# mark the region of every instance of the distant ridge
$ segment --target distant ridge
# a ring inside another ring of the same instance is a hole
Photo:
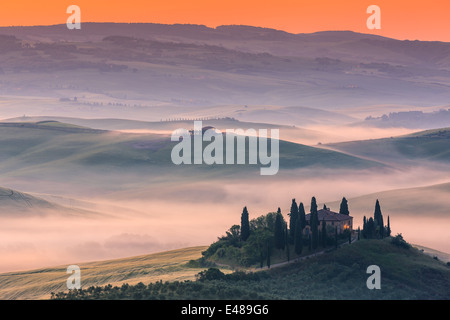
[[[104,37],[110,35],[116,35],[131,36],[144,39],[153,39],[154,35],[159,35],[181,37],[179,36],[195,39],[206,39],[214,35],[216,40],[237,39],[281,40],[310,39],[316,37],[324,41],[328,41],[331,39],[340,39],[344,38],[349,39],[356,38],[383,39],[390,39],[388,38],[376,35],[359,33],[351,31],[322,31],[311,33],[300,33],[296,34],[277,29],[244,25],[221,25],[214,28],[196,24],[169,24],[147,23],[111,23],[85,22],[82,29],[75,32],[70,32],[67,28],[65,24],[34,26],[24,26],[0,27],[0,34],[6,34],[28,39],[48,38],[53,41],[74,40],[81,38],[84,40],[88,37],[92,40],[100,40]]]
[[[46,200],[42,198],[23,192],[8,188],[0,187],[0,217],[10,216],[9,217],[56,215],[61,216],[74,216],[91,218],[99,215],[99,213],[92,211],[82,209],[66,207]]]

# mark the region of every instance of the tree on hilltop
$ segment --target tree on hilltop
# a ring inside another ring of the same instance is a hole
[[[349,215],[348,201],[347,200],[344,196],[341,202],[340,207],[339,213],[341,214],[348,215]]]
[[[289,226],[290,232],[289,236],[289,241],[291,244],[294,243],[295,229],[298,218],[298,207],[296,202],[295,199],[292,199],[292,201],[289,215],[290,217]]]
[[[249,216],[248,212],[247,207],[244,207],[241,217],[241,230],[240,228],[241,235],[241,239],[242,241],[246,241],[250,235],[250,231]]]
[[[318,234],[319,232],[318,228],[319,224],[318,216],[317,205],[315,197],[312,197],[311,204],[310,222],[311,232],[312,248],[313,250],[317,249],[318,246],[319,236]]]

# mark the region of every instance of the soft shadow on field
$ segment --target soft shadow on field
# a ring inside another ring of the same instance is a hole
[[[194,280],[196,274],[204,269],[186,267],[185,265],[189,260],[201,258],[201,252],[207,248],[205,246],[187,248],[159,253],[122,259],[79,264],[81,271],[81,283],[83,289],[93,286],[99,286],[109,284],[113,286],[120,286],[125,283],[132,285],[140,282],[147,283],[159,281],[175,281]],[[0,274],[0,299],[49,299],[51,292],[67,291],[66,281],[70,275],[66,273],[67,266],[62,266],[28,271]]]

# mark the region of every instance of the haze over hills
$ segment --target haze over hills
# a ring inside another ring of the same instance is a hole
[[[293,197],[307,205],[312,196],[337,210],[337,200],[347,196],[355,226],[362,224],[362,215],[372,215],[375,198],[380,198],[383,214],[392,218],[395,228],[413,242],[447,251],[448,201],[450,129],[438,129],[435,112],[450,102],[450,44],[441,42],[404,41],[350,32],[323,32],[311,34],[291,34],[276,30],[243,26],[223,26],[215,28],[190,25],[125,24],[86,23],[81,30],[67,30],[66,26],[0,27],[0,119],[0,157],[0,216],[0,271],[15,270],[76,262],[118,258],[177,248],[209,244],[239,216],[246,205],[252,218],[280,208],[286,216]],[[260,176],[260,165],[173,165],[170,153],[176,142],[170,141],[170,134],[177,128],[192,129],[193,121],[201,119],[205,125],[221,129],[280,129],[280,171],[275,177]],[[433,118],[426,124],[432,131],[416,132],[422,121],[406,119],[402,125],[384,126],[382,120],[364,121],[364,117],[411,111]],[[421,230],[426,221],[436,233]],[[26,219],[19,218],[22,208],[27,214]],[[40,214],[39,208],[48,213],[54,208],[54,214]]]
[[[38,181],[44,186],[46,182],[61,183],[70,177],[72,186],[84,186],[89,178],[89,188],[112,191],[116,189],[124,189],[122,185],[114,183],[119,180],[133,184],[138,176],[150,183],[164,172],[169,176],[189,177],[189,181],[199,181],[204,178],[215,179],[228,178],[235,179],[244,175],[258,174],[259,165],[243,165],[191,165],[177,166],[172,163],[171,156],[172,149],[178,142],[171,142],[169,134],[142,133],[136,134],[99,130],[53,121],[38,122],[0,123],[0,146],[2,153],[0,160],[0,170],[4,179]],[[381,164],[332,151],[293,143],[280,140],[280,170],[314,167],[365,169],[372,168],[383,168]],[[86,123],[87,121],[74,121],[78,123]],[[92,175],[97,178],[91,180]]]
[[[21,218],[26,217],[33,217],[40,216],[44,217],[48,215],[55,215],[59,217],[72,217],[97,218],[106,215],[90,210],[64,206],[27,193],[20,192],[12,189],[0,187],[0,215],[3,219],[7,217]]]
[[[226,26],[213,29],[201,26],[137,24],[94,24],[85,24],[83,30],[71,33],[64,26],[0,28],[2,36],[0,51],[3,61],[0,65],[1,94],[45,96],[63,98],[76,96],[82,101],[107,105],[126,101],[132,105],[215,105],[230,104],[299,105],[335,110],[353,106],[385,104],[408,104],[430,107],[448,103],[450,96],[450,45],[446,43],[401,41],[368,35],[345,32],[328,32],[305,35],[295,35],[274,30],[240,26]]]
[[[416,162],[428,162],[433,164],[431,165],[449,164],[450,160],[450,128],[428,130],[402,136],[389,138],[347,142],[326,145],[330,148],[372,160],[395,163],[402,163],[402,165],[412,165]]]
[[[442,109],[431,112],[415,111],[409,110],[411,111],[390,112],[389,114],[384,114],[381,116],[375,117],[369,116],[362,122],[358,122],[352,125],[356,126],[369,127],[390,128],[395,127],[412,128],[429,129],[449,127],[450,125],[450,109],[440,108]]]

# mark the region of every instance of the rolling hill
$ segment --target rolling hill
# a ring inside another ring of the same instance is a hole
[[[148,169],[145,174],[151,176],[155,168],[165,169],[180,172],[192,172],[199,173],[199,169],[210,174],[218,174],[240,172],[242,168],[251,166],[255,168],[260,167],[255,165],[234,166],[224,165],[175,166],[171,160],[171,151],[176,142],[170,142],[170,135],[121,133],[87,128],[50,121],[44,121],[35,123],[0,123],[0,147],[2,151],[0,158],[0,172],[5,176],[30,176],[37,175],[42,178],[42,173],[67,175],[71,176],[70,170],[80,172],[84,169],[101,171],[133,172],[137,170]],[[344,168],[360,168],[381,167],[378,163],[368,161],[336,152],[307,146],[284,141],[280,141],[280,169],[288,169],[315,166],[319,167]]]
[[[380,139],[367,140],[346,142],[326,145],[328,148],[353,155],[376,161],[398,163],[406,165],[421,161],[450,164],[450,128],[443,128],[423,131],[403,136]]]
[[[389,239],[382,240],[362,240],[321,255],[268,270],[257,272],[248,276],[242,275],[223,279],[195,281],[195,275],[206,268],[188,266],[190,260],[199,258],[206,247],[194,247],[135,257],[79,264],[82,274],[82,288],[112,286],[95,291],[95,298],[92,291],[85,291],[84,299],[196,299],[387,299],[448,299],[449,293],[447,289],[450,282],[450,269],[445,264],[426,255],[416,248],[406,249],[397,247],[391,244]],[[0,298],[5,299],[49,299],[51,292],[66,291],[66,266],[61,266],[28,271],[0,274]],[[374,264],[381,268],[381,290],[368,290],[366,286],[367,275],[366,268]],[[158,285],[149,285],[160,280],[164,281]],[[69,298],[81,298],[78,296],[69,296]],[[118,285],[117,291],[111,288]],[[227,275],[230,271],[223,270]]]
[[[3,122],[28,122],[55,121],[104,130],[126,130],[130,129],[167,130],[171,131],[181,127],[186,127],[191,126],[194,119],[209,119],[204,121],[205,125],[210,125],[222,130],[230,128],[241,128],[245,129],[250,128],[280,128],[283,132],[288,130],[295,131],[298,137],[307,136],[319,136],[321,133],[302,128],[302,126],[320,124],[325,125],[348,124],[356,119],[341,113],[333,112],[315,108],[301,107],[302,106],[295,107],[271,106],[224,105],[220,106],[194,107],[175,111],[170,117],[157,119],[159,121],[147,121],[125,118],[99,118],[91,119],[71,117],[53,116],[26,116],[4,119]],[[154,107],[151,109],[163,109],[163,107]],[[283,125],[287,123],[293,123],[293,125]],[[184,119],[170,121],[169,119]],[[296,130],[292,130],[294,125]]]
[[[2,121],[12,123],[52,121],[103,130],[123,131],[133,133],[151,133],[170,134],[175,130],[179,128],[188,128],[193,127],[193,120],[206,118],[210,113],[212,119],[208,120],[202,120],[203,126],[211,126],[224,132],[228,129],[235,129],[240,128],[245,130],[250,129],[280,129],[280,139],[308,145],[315,145],[320,142],[333,141],[341,141],[346,140],[338,134],[325,133],[315,130],[307,129],[296,126],[292,126],[277,124],[277,120],[270,116],[279,112],[284,117],[294,119],[301,114],[306,114],[301,110],[309,110],[309,114],[303,117],[303,121],[309,121],[312,123],[322,123],[318,121],[314,122],[316,113],[329,115],[326,117],[321,117],[321,119],[330,123],[334,123],[340,119],[346,119],[350,118],[338,114],[309,108],[292,108],[272,107],[268,106],[262,107],[251,106],[251,107],[224,106],[220,108],[211,107],[207,108],[197,108],[199,111],[191,111],[191,113],[172,117],[187,120],[159,121],[147,121],[127,119],[89,119],[70,117],[48,116],[25,116],[7,119]],[[252,122],[239,121],[230,116],[246,113],[245,112],[251,113]],[[257,117],[265,118],[270,117],[272,118],[270,123],[264,123],[256,122]],[[294,109],[290,112],[283,113],[283,110]],[[217,115],[224,116],[219,118]]]
[[[78,264],[82,271],[82,275],[83,287],[111,284],[114,285],[122,285],[123,283],[136,284],[139,282],[174,281],[194,280],[196,274],[202,270],[201,268],[191,268],[184,266],[188,261],[194,259],[201,257],[201,252],[207,247],[192,247],[187,248],[129,258],[83,263]],[[0,299],[50,299],[50,292],[56,292],[67,289],[66,282],[68,276],[66,272],[68,266],[58,266],[29,271],[5,273],[0,274]]]
[[[107,24],[87,23],[81,32],[70,33],[64,25],[53,26],[0,28],[1,39],[0,54],[3,62],[0,66],[1,94],[67,98],[77,97],[94,106],[103,105],[110,109],[118,103],[138,106],[145,103],[184,106],[204,106],[230,104],[254,104],[296,106],[301,105],[336,110],[353,106],[385,104],[409,104],[427,107],[449,103],[450,47],[448,43],[397,40],[349,32],[326,32],[311,34],[290,34],[276,30],[241,26],[222,26],[214,29],[203,26],[139,24]],[[71,77],[66,76],[70,70]]]
[[[224,300],[255,299],[281,299],[304,300],[312,299],[325,300],[358,300],[362,299],[401,300],[432,299],[445,300],[449,298],[450,271],[449,266],[426,255],[414,248],[407,249],[396,246],[388,239],[382,240],[362,240],[327,253],[266,271],[248,274],[242,273],[223,276],[218,272],[210,272],[210,276],[196,281],[181,282],[179,281],[153,284],[143,283],[133,286],[114,287],[110,286],[83,290],[59,296],[64,299],[168,299],[217,299]],[[381,288],[377,290],[369,290],[365,284],[368,278],[367,269],[371,265],[379,266],[381,273]]]
[[[70,207],[61,205],[30,194],[7,188],[0,187],[0,217],[15,217],[38,216],[45,216],[49,215],[63,217],[78,217],[93,218],[105,215],[94,211],[83,209]]]

